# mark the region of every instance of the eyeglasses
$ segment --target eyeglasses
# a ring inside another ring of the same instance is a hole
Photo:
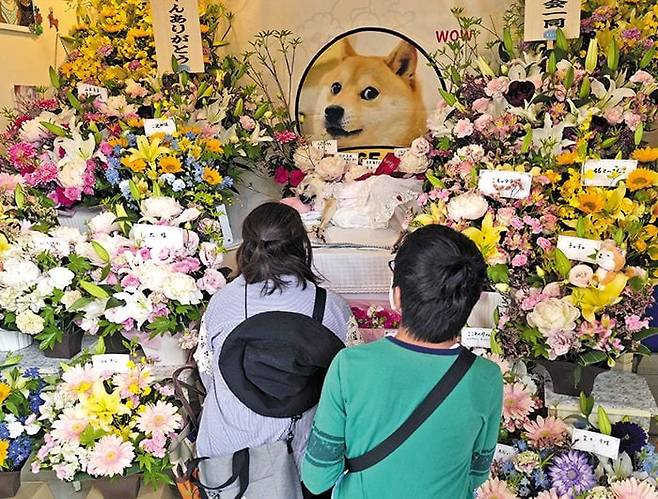
[[[387,264],[391,272],[394,272],[395,266],[395,261],[394,259],[387,262],[389,263]]]

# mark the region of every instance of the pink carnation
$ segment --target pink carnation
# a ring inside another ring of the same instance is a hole
[[[512,266],[515,267],[522,267],[526,265],[527,265],[528,261],[527,255],[523,253],[522,253],[515,255],[511,262]]]
[[[7,151],[9,159],[16,169],[23,170],[36,155],[36,149],[30,143],[24,142],[20,142],[9,147]]]
[[[183,260],[175,263],[171,266],[173,271],[187,274],[198,271],[200,267],[200,261],[196,258],[188,257]]]
[[[502,76],[489,81],[485,89],[485,94],[489,96],[494,98],[498,97],[502,97],[505,92],[507,92],[510,83],[507,77]]]
[[[622,122],[624,113],[622,107],[616,106],[606,110],[604,114],[605,119],[612,125],[616,125]]]
[[[485,132],[490,125],[493,121],[493,117],[488,114],[483,114],[477,118],[474,123],[475,130],[481,133]]]
[[[458,138],[463,138],[471,135],[474,130],[474,125],[469,119],[465,118],[461,119],[457,122],[453,131],[454,135]]]
[[[158,458],[164,458],[166,454],[166,450],[165,448],[166,442],[166,438],[160,434],[156,434],[151,439],[147,439],[140,442],[139,446],[147,452]]]
[[[274,137],[277,142],[284,144],[292,142],[296,140],[297,136],[294,132],[287,130],[283,131],[274,133]]]
[[[491,101],[490,99],[482,97],[477,99],[473,102],[472,107],[476,112],[482,114],[486,112]]]
[[[636,114],[630,111],[626,111],[624,114],[624,121],[629,128],[633,131],[635,131],[642,121],[642,117],[638,114]]]
[[[553,246],[550,240],[546,238],[540,236],[537,240],[537,244],[545,251],[549,251],[552,247]]]
[[[239,120],[241,126],[247,131],[251,131],[255,129],[256,123],[251,117],[244,115],[242,116],[241,116]]]
[[[649,319],[642,320],[637,314],[633,314],[625,317],[625,324],[627,328],[630,332],[636,332],[645,329],[649,327]]]

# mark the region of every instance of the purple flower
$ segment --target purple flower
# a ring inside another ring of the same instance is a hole
[[[593,468],[589,462],[587,457],[584,453],[577,451],[570,451],[555,458],[552,465],[549,469],[549,474],[552,484],[557,490],[560,495],[579,494],[594,487],[597,483]]]
[[[533,83],[529,81],[512,81],[509,85],[508,89],[504,96],[508,103],[516,107],[521,107],[525,105],[525,102],[530,102],[535,93],[535,87]]]
[[[635,423],[627,422],[619,422],[612,425],[612,436],[616,437],[620,439],[620,452],[625,452],[630,456],[632,456],[641,450],[647,443],[648,437],[644,429]]]

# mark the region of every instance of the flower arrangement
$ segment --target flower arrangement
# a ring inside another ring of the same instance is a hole
[[[14,239],[4,249],[1,256],[2,269],[0,273],[0,307],[3,327],[33,336],[39,341],[41,349],[51,349],[63,340],[64,336],[79,332],[80,315],[75,305],[80,295],[78,287],[82,285],[91,266],[88,260],[75,253],[75,245],[84,238],[77,230],[64,227],[53,227],[46,233],[33,230],[27,230]]]
[[[381,306],[372,305],[368,307],[356,306],[351,306],[352,312],[357,322],[358,328],[369,329],[399,329],[401,317],[399,313],[385,308]]]
[[[551,416],[545,418],[540,416],[525,424],[520,438],[513,441],[513,447],[506,457],[493,461],[491,478],[476,491],[476,499],[508,498],[512,499],[529,497],[545,499],[559,499],[565,497],[619,499],[629,497],[650,499],[657,496],[655,467],[656,460],[653,447],[649,444],[646,432],[638,425],[628,422],[621,422],[611,425],[604,410],[600,407],[598,415],[598,429],[586,423],[587,417],[576,418],[576,425],[592,431],[620,438],[621,443],[618,458],[613,460],[596,454],[581,451],[574,448],[570,434],[572,427],[562,420]],[[580,403],[593,404],[592,400],[583,399]]]
[[[114,477],[142,473],[147,484],[172,484],[167,448],[182,426],[182,418],[173,402],[173,388],[156,383],[148,365],[132,363],[126,372],[114,374],[97,369],[91,364],[64,366],[60,379],[42,393],[41,422],[45,431],[43,442],[31,466],[34,473],[44,470],[53,470],[58,479],[69,482],[91,477]]]
[[[21,360],[20,356],[8,357],[2,362],[0,377],[0,471],[19,471],[26,462],[31,453],[36,448],[42,432],[42,425],[39,419],[41,407],[43,403],[41,396],[45,383],[38,370],[34,368],[22,371],[15,367]]]
[[[78,250],[92,261],[91,279],[80,302],[93,318],[84,324],[85,331],[102,337],[122,333],[127,336],[137,333],[151,337],[167,335],[175,336],[183,347],[189,349],[195,346],[203,306],[215,292],[225,285],[225,278],[220,269],[223,258],[219,235],[219,223],[207,217],[201,217],[201,211],[195,208],[184,209],[175,199],[166,197],[151,197],[140,202],[141,214],[133,219],[119,206],[112,212],[100,214],[89,222],[89,239],[80,246]]]

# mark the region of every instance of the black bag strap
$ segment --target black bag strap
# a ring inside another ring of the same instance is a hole
[[[198,468],[200,462],[210,458],[205,457],[194,459],[188,464],[188,477],[191,483],[197,487],[204,499],[208,497],[207,491],[216,491],[220,492],[234,483],[239,479],[239,490],[234,499],[242,499],[249,485],[249,470],[250,462],[249,449],[246,448],[234,453],[232,459],[232,475],[227,481],[216,487],[211,487],[203,484],[197,476],[195,472]]]
[[[372,449],[361,456],[351,459],[347,459],[346,463],[348,471],[354,473],[360,472],[375,465],[390,455],[399,447],[428,419],[454,389],[469,370],[476,358],[475,354],[464,348],[455,361],[426,397],[403,424],[394,432],[382,442]]]
[[[318,286],[316,286],[316,292],[313,313],[312,318],[316,321],[322,324],[324,317],[327,297],[327,293],[325,289]]]

